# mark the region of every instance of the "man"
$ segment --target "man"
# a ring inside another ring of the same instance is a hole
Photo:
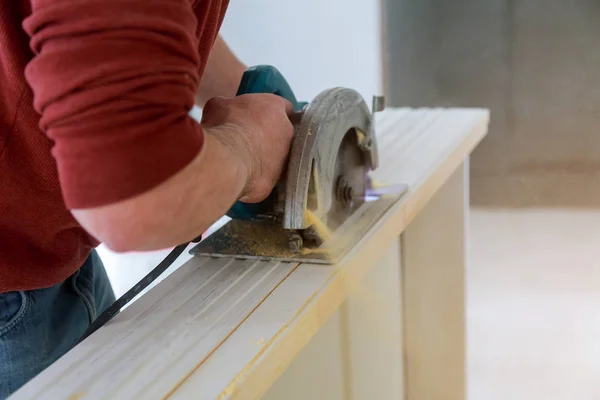
[[[258,202],[269,194],[282,171],[293,131],[287,115],[292,110],[289,102],[272,95],[250,95],[234,97],[245,66],[235,58],[217,34],[229,1],[225,0],[12,0],[3,2],[0,11],[0,398],[7,396],[71,348],[92,321],[115,299],[94,247],[101,241],[116,251],[137,251],[167,248],[194,239],[238,201]],[[201,125],[187,116],[195,101],[204,108]]]

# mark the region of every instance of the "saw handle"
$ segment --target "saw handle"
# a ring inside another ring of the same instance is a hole
[[[250,94],[255,93],[265,93],[274,94],[284,98],[291,102],[295,112],[300,112],[306,103],[298,102],[289,84],[279,70],[272,66],[268,65],[259,65],[248,68],[244,73],[236,95]]]
[[[290,86],[279,70],[272,66],[268,65],[259,65],[248,68],[244,73],[236,95],[250,94],[255,93],[266,93],[278,95],[286,99],[292,103],[295,112],[300,112],[307,103],[302,102],[298,102]],[[239,201],[234,204],[227,214],[231,218],[239,220],[256,220],[259,215],[268,213],[269,210],[272,210],[277,198],[277,191],[275,188],[266,199],[259,203],[244,203]]]

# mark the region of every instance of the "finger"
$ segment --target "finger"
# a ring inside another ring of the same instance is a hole
[[[286,99],[282,98],[284,104],[285,110],[287,115],[290,115],[294,113],[294,109],[292,103]]]

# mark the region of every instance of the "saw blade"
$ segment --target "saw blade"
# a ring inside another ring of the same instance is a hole
[[[368,169],[365,164],[363,153],[360,149],[358,143],[358,135],[354,128],[346,133],[340,144],[335,163],[334,176],[332,180],[333,186],[324,188],[324,190],[332,190],[331,196],[332,200],[330,208],[326,214],[326,221],[324,221],[329,230],[333,231],[339,226],[365,202],[367,186],[367,177]]]

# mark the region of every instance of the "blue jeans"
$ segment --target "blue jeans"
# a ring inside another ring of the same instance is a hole
[[[111,286],[101,261],[96,252],[92,252],[81,268],[65,281],[50,288],[17,292],[0,293],[0,400],[5,398],[55,361],[74,346],[91,322],[115,300]]]

